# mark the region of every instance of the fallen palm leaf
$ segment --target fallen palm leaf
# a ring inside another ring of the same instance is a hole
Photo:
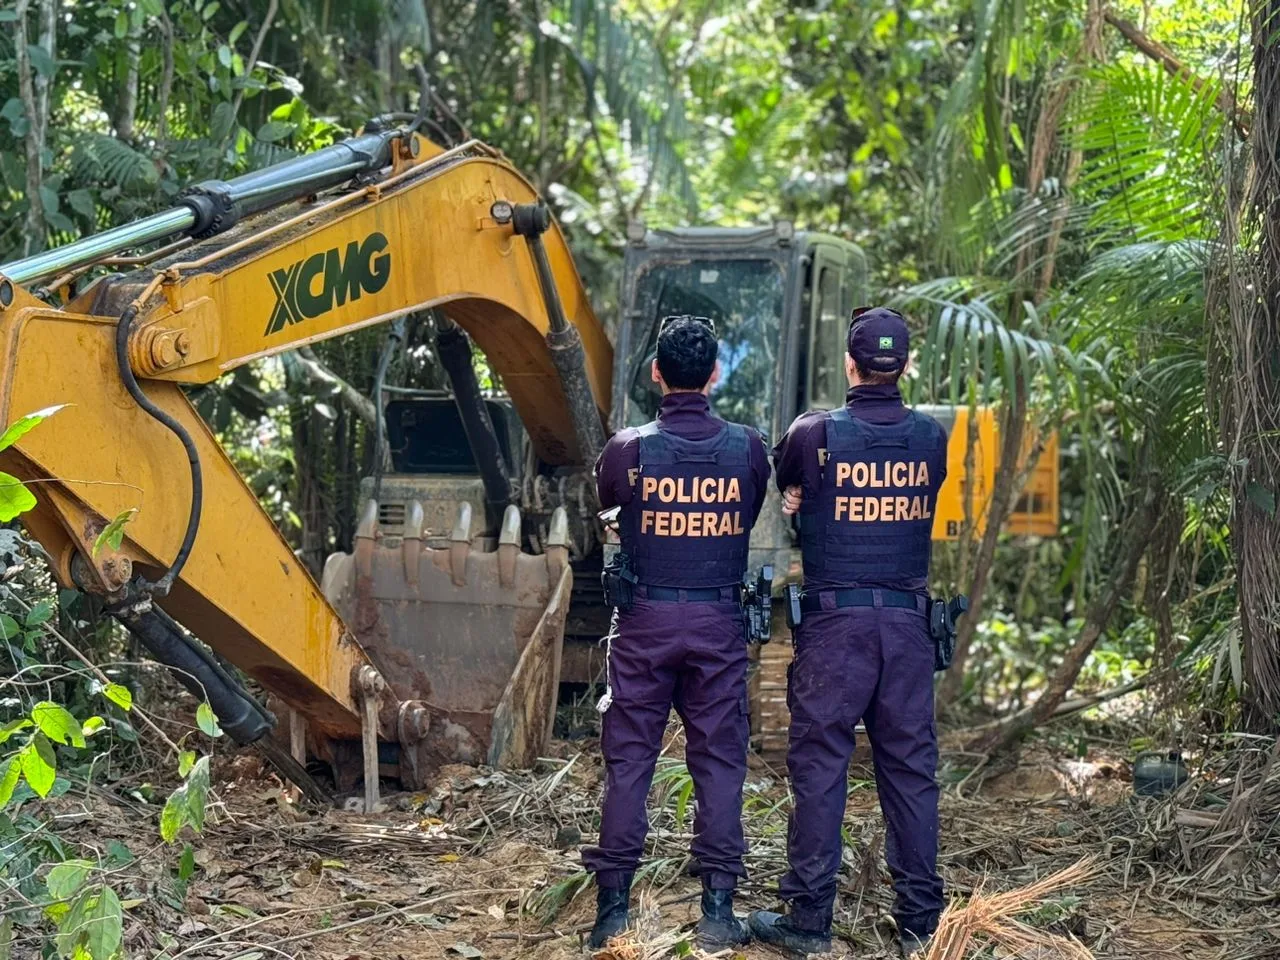
[[[1095,858],[1087,857],[1069,867],[1022,888],[988,895],[979,887],[963,907],[953,902],[944,913],[926,956],[926,960],[961,960],[988,944],[997,945],[1013,956],[1063,960],[1093,960],[1094,954],[1075,938],[1040,931],[1018,920],[1017,916],[1042,905],[1050,895],[1065,888],[1087,882],[1095,872]]]

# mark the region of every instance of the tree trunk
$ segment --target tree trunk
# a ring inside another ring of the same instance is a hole
[[[1255,270],[1237,272],[1231,277],[1229,363],[1225,379],[1230,398],[1223,438],[1232,462],[1244,464],[1235,474],[1233,530],[1239,586],[1241,627],[1246,654],[1246,699],[1257,722],[1271,725],[1280,710],[1280,515],[1276,512],[1280,494],[1280,46],[1275,28],[1280,19],[1280,0],[1253,0],[1253,14],[1255,108],[1251,140],[1253,169],[1246,213],[1255,223],[1260,237]]]
[[[48,79],[37,76],[30,59],[27,17],[30,7],[29,0],[19,0],[15,7],[14,42],[19,94],[28,124],[24,142],[26,193],[28,208],[22,248],[24,256],[43,250],[47,234],[46,212],[42,194],[43,178],[42,162],[45,145],[48,116]],[[55,0],[44,0],[39,8],[40,46],[54,57],[56,17]]]
[[[141,47],[141,28],[130,28],[127,43],[126,70],[124,81],[118,95],[114,120],[114,126],[117,139],[132,145],[136,137],[136,116],[138,100]]]
[[[1027,387],[1021,371],[1015,381],[1012,401],[1007,404],[1001,421],[999,465],[991,491],[985,527],[968,589],[970,611],[960,619],[952,665],[945,674],[939,690],[939,702],[945,706],[954,703],[963,688],[964,668],[983,609],[984,602],[1001,530],[1016,501],[1018,480],[1022,473],[1016,466],[1027,424]]]
[[[1053,715],[1069,693],[1086,661],[1104,632],[1121,601],[1129,591],[1140,561],[1147,550],[1162,513],[1163,495],[1153,478],[1148,484],[1141,504],[1124,529],[1120,560],[1104,593],[1090,605],[1081,632],[1035,703],[1002,723],[986,737],[969,747],[982,752],[995,753],[1010,749],[1028,733]]]

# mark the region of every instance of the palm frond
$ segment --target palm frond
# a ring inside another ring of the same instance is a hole
[[[129,193],[139,193],[152,190],[158,181],[159,175],[153,158],[110,135],[85,131],[74,138],[71,156],[72,169],[78,181],[86,183],[107,183]]]

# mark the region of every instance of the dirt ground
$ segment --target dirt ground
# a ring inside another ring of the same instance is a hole
[[[446,768],[429,792],[387,795],[387,811],[373,816],[339,810],[318,811],[294,804],[253,753],[223,756],[215,767],[215,803],[204,836],[190,836],[197,867],[184,891],[174,872],[180,850],[158,845],[155,808],[103,791],[81,799],[61,798],[63,823],[98,850],[120,839],[140,857],[120,878],[122,898],[130,898],[125,943],[131,957],[255,959],[274,958],[412,960],[423,957],[552,960],[583,957],[583,935],[593,914],[594,892],[580,871],[578,847],[592,839],[601,791],[597,741],[556,741],[534,771],[504,773],[460,767]],[[1091,878],[1030,909],[1022,918],[1034,929],[1075,937],[1096,956],[1151,960],[1280,958],[1280,849],[1270,827],[1243,833],[1240,843],[1207,843],[1205,826],[1179,826],[1179,798],[1135,798],[1126,765],[1103,757],[1070,762],[1031,752],[1018,768],[983,781],[972,757],[943,750],[942,870],[951,897],[1014,889],[1092,856]],[[697,919],[698,880],[688,874],[687,846],[692,814],[676,735],[661,761],[653,795],[649,868],[636,887],[637,934],[612,960],[642,960],[664,956]],[[870,771],[859,768],[852,773],[837,916],[838,956],[892,957],[891,889],[882,859],[883,831]],[[784,865],[787,788],[782,772],[753,757],[745,809],[751,878],[740,891],[739,910],[776,905],[773,890]],[[747,947],[745,958],[777,957],[765,947]]]

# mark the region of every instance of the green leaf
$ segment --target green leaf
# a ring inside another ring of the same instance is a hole
[[[173,841],[186,823],[188,814],[187,788],[185,784],[172,793],[167,800],[160,819],[160,835],[167,844]]]
[[[82,732],[86,738],[93,736],[106,728],[106,723],[102,717],[98,716],[90,716],[82,725]]]
[[[69,192],[66,197],[67,203],[75,212],[92,221],[96,220],[97,210],[92,194],[87,189],[77,189]]]
[[[22,631],[20,626],[14,618],[6,614],[0,614],[0,639],[8,640],[13,639],[21,635]]]
[[[221,6],[220,2],[213,2],[203,9],[201,15],[203,20],[207,22],[217,13]]]
[[[210,706],[207,702],[202,702],[197,709],[196,719],[200,730],[210,737],[215,738],[222,736],[222,731],[218,723],[218,719]]]
[[[179,764],[178,771],[180,776],[184,778],[190,773],[194,766],[196,759],[196,754],[192,751],[181,751],[179,757]]]
[[[58,404],[41,409],[20,418],[11,424],[0,436],[0,450],[6,449],[44,420],[70,405],[68,404]]]
[[[54,866],[46,879],[46,888],[50,896],[56,900],[66,900],[72,897],[85,883],[94,864],[87,860],[78,859],[63,862]]]
[[[59,704],[49,701],[38,702],[32,709],[31,716],[37,727],[50,739],[57,743],[74,745],[81,748],[85,746],[81,725],[72,714]]]
[[[0,765],[0,811],[7,805],[13,795],[21,774],[21,763],[18,755],[7,757]]]
[[[14,734],[32,726],[32,721],[26,717],[16,719],[0,727],[0,744],[5,743]]]
[[[48,621],[52,616],[55,608],[53,602],[47,599],[43,599],[36,603],[27,614],[25,621],[25,626],[28,627],[38,626]]]
[[[0,522],[8,522],[35,507],[37,503],[35,496],[28,490],[22,482],[8,473],[0,472]]]
[[[159,17],[164,13],[163,0],[140,0],[140,4],[141,8],[147,15]]]
[[[97,900],[85,914],[85,931],[88,950],[94,960],[110,960],[119,948],[122,940],[123,911],[116,893],[109,886],[103,884]]]
[[[122,685],[112,682],[107,685],[103,691],[103,695],[110,701],[126,711],[131,710],[133,704],[132,695],[128,688]]]
[[[204,827],[210,781],[209,756],[203,756],[196,762],[187,781],[187,805],[189,821],[198,832]]]
[[[269,121],[259,128],[256,135],[256,139],[262,142],[273,143],[284,139],[292,135],[295,130],[295,125],[291,123],[278,121]]]
[[[228,37],[228,41],[230,45],[234,46],[237,41],[249,27],[248,20],[242,20],[233,27]]]
[[[0,22],[13,22],[17,20],[17,15],[16,11],[8,9],[0,10]]]
[[[44,736],[38,735],[19,752],[22,771],[27,783],[36,794],[42,798],[47,796],[54,783],[56,772],[56,762],[51,745]]]
[[[218,47],[217,53],[218,59],[222,66],[230,68],[232,61],[232,52],[229,46],[223,44]]]
[[[107,847],[108,861],[113,865],[124,865],[132,862],[136,859],[127,846],[117,840],[112,840]]]
[[[47,50],[36,44],[28,44],[27,49],[28,55],[32,65],[41,77],[52,77],[56,70],[56,63]]]
[[[108,523],[95,539],[93,547],[93,556],[96,557],[104,546],[109,546],[114,550],[119,550],[123,541],[125,526],[138,514],[138,508],[131,508],[120,513]]]
[[[190,879],[195,873],[196,867],[193,848],[190,844],[186,844],[178,866],[178,878],[179,882],[184,883]]]
[[[129,19],[127,11],[122,11],[116,15],[113,30],[114,34],[117,39],[123,39],[127,36],[129,28]]]

